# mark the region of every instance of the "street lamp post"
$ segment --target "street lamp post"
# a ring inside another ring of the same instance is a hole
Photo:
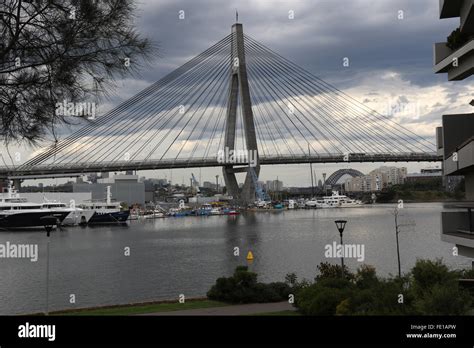
[[[322,173],[323,179],[323,189],[324,195],[327,195],[326,184],[326,173]]]
[[[52,231],[53,227],[57,222],[57,221],[56,217],[52,216],[45,216],[40,218],[43,224],[47,234],[47,253],[46,274],[46,310],[45,315],[49,315],[49,264],[50,244],[50,232]]]
[[[311,192],[312,196],[311,199],[315,198],[314,197],[314,180],[312,167],[311,156],[310,145],[308,142],[308,152],[310,164],[311,183]]]
[[[342,250],[341,255],[341,265],[342,269],[341,271],[343,279],[344,277],[344,259],[343,238],[343,234],[347,221],[345,220],[336,220],[335,223],[340,234],[341,246]]]

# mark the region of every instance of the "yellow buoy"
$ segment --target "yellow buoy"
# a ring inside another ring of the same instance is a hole
[[[247,255],[247,259],[248,261],[252,261],[254,258],[254,257],[251,251],[249,251]]]

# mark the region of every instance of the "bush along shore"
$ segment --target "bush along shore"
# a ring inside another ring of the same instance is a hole
[[[474,280],[474,270],[451,270],[439,260],[418,260],[410,272],[400,277],[389,277],[385,278],[377,276],[375,268],[368,265],[361,265],[354,274],[346,267],[322,262],[317,268],[318,274],[313,281],[303,280],[299,281],[296,273],[288,274],[283,282],[265,284],[257,281],[257,274],[249,271],[245,266],[237,267],[232,277],[220,277],[207,293],[208,299],[230,303],[255,303],[285,301],[291,301],[301,314],[322,316],[343,315],[464,315],[473,314],[474,290],[466,285],[472,283],[464,280]]]

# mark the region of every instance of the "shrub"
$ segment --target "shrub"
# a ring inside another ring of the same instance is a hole
[[[374,267],[366,265],[361,266],[354,275],[348,272],[346,279],[341,278],[340,267],[326,263],[321,263],[318,267],[320,274],[315,278],[317,282],[297,291],[295,298],[295,305],[302,314],[309,315],[414,315],[455,315],[466,314],[469,310],[472,300],[468,291],[459,286],[458,278],[471,278],[474,272],[470,271],[451,271],[440,261],[418,260],[409,275],[386,279],[378,278]]]
[[[368,265],[362,265],[357,271],[357,272],[354,278],[357,287],[362,288],[369,288],[377,284],[378,283],[378,279],[376,275],[376,272],[375,267]]]
[[[292,293],[292,289],[288,284],[281,282],[273,282],[275,283],[270,283],[266,286],[277,294],[279,299],[288,299],[288,296]]]
[[[318,281],[322,279],[338,278],[342,278],[342,266],[341,266],[337,264],[332,264],[328,262],[323,262],[325,263],[321,263],[317,266],[318,272],[319,270],[319,275],[316,276],[315,281]],[[344,278],[349,280],[354,278],[354,276],[344,264]]]
[[[447,266],[443,264],[441,260],[437,259],[436,261],[426,260],[417,260],[417,261],[411,272],[413,279],[413,290],[416,297],[421,297],[434,286],[437,284],[446,284],[455,282],[457,278],[456,272],[450,272]]]
[[[466,270],[462,270],[460,273],[460,278],[465,279],[469,279],[474,280],[474,268],[472,269]]]
[[[378,280],[369,287],[357,290],[351,300],[351,314],[358,315],[405,315],[413,313],[412,304],[412,298],[407,291],[403,291],[398,279],[390,279],[386,280]],[[403,303],[399,303],[399,295],[403,294]]]
[[[349,297],[350,289],[332,288],[323,286],[319,284],[315,284],[307,288],[303,289],[297,294],[295,303],[300,312],[305,315],[324,316],[328,316],[335,315],[338,305]]]
[[[424,296],[416,301],[415,306],[421,315],[461,315],[465,314],[469,311],[471,303],[470,295],[465,290],[461,290],[457,285],[453,286],[455,284],[435,284]]]
[[[339,278],[329,278],[321,279],[317,282],[309,286],[298,291],[295,297],[295,305],[302,314],[309,315],[319,315],[323,316],[334,315],[336,314],[338,305],[343,301],[351,297],[351,293],[354,286],[348,279],[342,279],[339,275]]]
[[[318,267],[319,273],[312,284],[305,280],[299,282],[295,273],[289,274],[285,277],[285,282],[277,282],[266,284],[257,282],[257,274],[249,271],[247,267],[238,267],[230,278],[218,278],[207,294],[209,299],[233,303],[249,303],[287,301],[289,293],[295,295],[295,305],[302,314],[323,316],[344,315],[456,315],[468,314],[474,297],[459,283],[459,279],[473,279],[474,270],[452,271],[439,260],[418,260],[408,275],[386,279],[377,277],[375,268],[367,265],[360,266],[355,274],[344,268],[345,279],[341,277],[341,266],[322,262]],[[399,302],[399,295],[403,295],[403,303]]]
[[[289,287],[292,291],[293,293],[299,291],[299,290],[307,287],[310,286],[310,282],[308,280],[304,279],[302,281],[298,281],[297,275],[294,273],[288,273],[285,277],[285,282]]]
[[[349,299],[346,299],[342,301],[336,306],[336,315],[349,315],[352,313]]]
[[[287,284],[282,282],[266,284],[257,282],[257,273],[250,272],[246,266],[238,266],[231,277],[226,278],[224,277],[216,279],[216,284],[211,287],[207,294],[208,299],[232,303],[251,303],[274,302],[287,300],[292,288]]]

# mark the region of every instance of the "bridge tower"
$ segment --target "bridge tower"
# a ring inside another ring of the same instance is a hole
[[[260,167],[255,127],[250,96],[246,66],[244,44],[244,38],[242,24],[236,22],[232,27],[231,52],[231,61],[229,94],[229,98],[227,106],[225,135],[224,142],[226,149],[235,151],[237,111],[237,107],[239,98],[243,119],[243,128],[247,150],[252,152],[254,155],[256,166],[254,167],[247,166],[243,167],[235,167],[231,164],[226,164],[223,168],[223,174],[228,194],[232,196],[244,205],[255,201],[255,178],[250,171],[253,170],[258,178]],[[235,173],[242,172],[247,173],[244,184],[240,191]]]

